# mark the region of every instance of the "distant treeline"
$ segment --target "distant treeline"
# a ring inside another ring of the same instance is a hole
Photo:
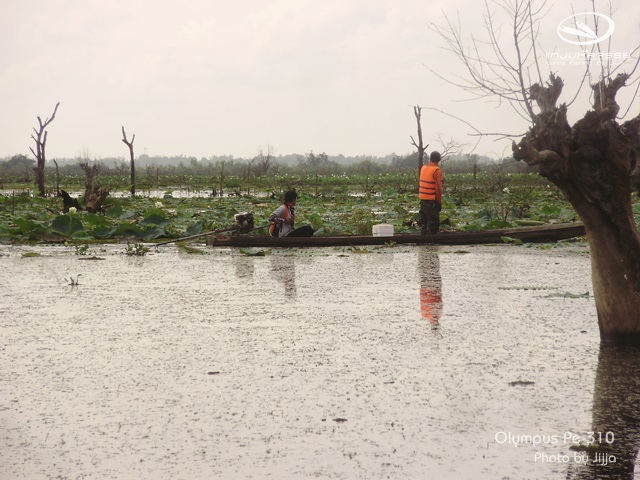
[[[301,172],[314,173],[318,175],[339,174],[417,173],[418,163],[416,152],[402,156],[393,154],[383,157],[363,156],[349,157],[342,155],[330,156],[325,153],[317,154],[310,152],[304,155],[278,155],[260,154],[250,159],[238,158],[231,156],[215,156],[200,159],[187,156],[157,156],[141,155],[135,158],[136,171],[140,174],[152,176],[175,174],[234,175],[249,177]],[[476,173],[497,169],[510,172],[528,172],[528,167],[523,163],[507,158],[497,161],[488,157],[471,154],[459,154],[446,157],[442,164],[443,170],[453,173]],[[97,164],[104,175],[110,173],[123,175],[130,171],[130,163],[123,157],[94,160],[78,157],[72,158],[48,159],[45,171],[49,174],[71,174],[82,174],[80,163]],[[13,156],[0,159],[0,181],[10,180],[28,182],[33,181],[34,173],[35,159],[23,154],[18,154]]]

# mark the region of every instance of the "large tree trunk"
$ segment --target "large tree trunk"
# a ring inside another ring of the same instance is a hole
[[[548,178],[559,187],[584,222],[591,255],[592,279],[602,343],[627,344],[640,344],[640,238],[633,216],[631,200],[632,189],[631,174],[636,170],[635,151],[640,148],[640,117],[620,125],[615,121],[619,109],[614,98],[628,77],[620,75],[614,79],[603,81],[594,86],[594,108],[571,128],[567,122],[565,104],[557,108],[555,104],[562,89],[562,80],[553,76],[546,86],[532,85],[530,97],[538,103],[541,113],[534,118],[534,125],[518,145],[513,145],[514,157],[538,168],[541,175]]]
[[[45,180],[45,155],[43,151],[41,155],[42,156],[38,157],[36,166],[33,169],[35,176],[35,183],[40,197],[46,197]]]

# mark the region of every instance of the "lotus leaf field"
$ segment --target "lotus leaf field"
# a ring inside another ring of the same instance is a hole
[[[64,213],[62,199],[54,195],[43,197],[34,196],[32,190],[5,187],[0,196],[0,243],[41,242],[107,242],[125,238],[148,242],[175,239],[233,226],[235,213],[253,212],[256,227],[264,225],[270,213],[279,205],[282,192],[288,188],[296,188],[300,195],[297,208],[297,225],[310,224],[319,235],[340,234],[368,234],[375,223],[391,223],[399,234],[418,232],[418,202],[413,175],[389,175],[366,179],[354,177],[330,175],[322,178],[273,178],[253,179],[249,188],[236,184],[232,195],[212,195],[213,189],[204,189],[204,178],[200,189],[178,181],[176,187],[158,186],[155,195],[149,190],[133,197],[125,193],[127,189],[113,190],[105,203],[104,214],[92,214],[79,209]],[[534,174],[507,174],[496,182],[467,174],[447,175],[441,220],[443,230],[480,230],[572,221],[577,215],[555,188]],[[67,187],[80,198],[80,188]],[[640,215],[640,206],[636,201],[635,212]]]

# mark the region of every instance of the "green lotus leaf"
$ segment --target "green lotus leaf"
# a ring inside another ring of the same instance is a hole
[[[161,237],[166,236],[166,232],[164,228],[160,226],[152,226],[152,227],[142,230],[136,235],[138,239],[147,240],[152,240]]]
[[[93,227],[105,227],[111,225],[111,221],[104,215],[100,215],[96,214],[87,213],[82,217],[85,225]]]
[[[24,236],[40,235],[44,234],[49,233],[49,229],[41,223],[33,220],[20,218],[14,219],[14,223],[17,227],[20,234]]]
[[[156,214],[151,214],[138,223],[141,226],[150,226],[154,225],[161,226],[166,226],[169,222],[164,216]]]
[[[68,237],[72,236],[76,232],[84,230],[84,227],[81,221],[78,217],[70,215],[59,215],[52,221],[51,228],[54,231]]]
[[[185,237],[186,236],[196,235],[201,234],[204,228],[202,224],[202,223],[199,222],[197,223],[189,226],[185,233]]]
[[[118,229],[114,227],[103,226],[99,226],[91,230],[91,235],[96,238],[101,238],[106,239],[115,237],[118,231]]]

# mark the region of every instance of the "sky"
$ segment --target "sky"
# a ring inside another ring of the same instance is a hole
[[[412,153],[411,136],[417,136],[413,105],[423,106],[422,129],[430,151],[451,140],[464,145],[465,151],[499,158],[510,153],[510,140],[495,136],[483,137],[479,143],[474,131],[519,135],[529,127],[508,105],[476,99],[438,76],[451,80],[465,73],[458,59],[445,49],[444,39],[431,27],[459,17],[464,37],[484,37],[482,18],[484,3],[477,0],[224,0],[2,0],[0,12],[0,158],[29,151],[38,117],[49,118],[57,102],[61,104],[48,131],[47,158],[88,157],[92,159],[129,156],[120,129],[124,126],[129,137],[135,133],[135,155],[185,155],[199,158],[226,155],[247,159],[268,148],[277,155],[316,153],[381,156]],[[545,53],[574,54],[581,49],[559,38],[557,27],[568,15],[593,9],[590,1],[568,2],[552,2],[540,24],[539,37]],[[640,4],[625,0],[612,0],[615,29],[607,44],[611,52],[629,52],[640,42]],[[565,79],[566,93],[560,100],[569,102],[584,70],[582,66],[553,64],[551,68]],[[514,50],[507,24],[498,7],[490,7],[501,30],[499,43],[508,53]],[[588,88],[569,110],[574,121],[588,109]],[[609,2],[595,1],[595,11],[609,15]],[[636,91],[629,87],[626,100],[633,98]]]

